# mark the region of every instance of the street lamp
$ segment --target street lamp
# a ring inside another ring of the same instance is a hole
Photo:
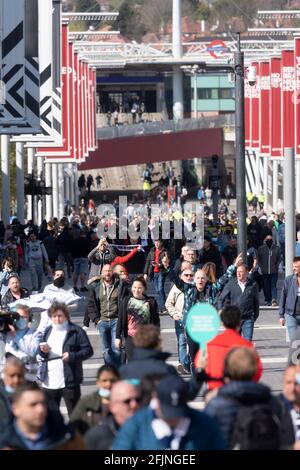
[[[245,148],[244,108],[244,54],[241,50],[240,37],[240,33],[237,33],[237,50],[234,55],[235,90],[235,143],[236,171],[236,190],[237,212],[237,232],[238,252],[243,253],[244,261],[246,261],[247,244],[246,223],[246,185]]]

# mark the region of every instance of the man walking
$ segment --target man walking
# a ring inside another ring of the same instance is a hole
[[[102,275],[101,280],[97,280],[91,285],[88,300],[87,308],[84,320],[84,326],[88,327],[91,317],[97,327],[101,339],[103,354],[105,364],[112,364],[118,367],[121,361],[121,350],[115,346],[117,322],[120,305],[126,295],[128,295],[128,290],[126,284],[120,279],[115,277],[110,264],[105,264],[102,270]]]
[[[261,270],[262,275],[263,279],[263,288],[265,299],[265,304],[268,306],[277,306],[277,290],[276,285],[277,285],[279,265],[281,260],[281,255],[279,246],[275,245],[273,242],[273,238],[271,234],[265,236],[264,244],[258,248],[258,263]]]
[[[257,319],[259,315],[259,310],[258,287],[255,281],[252,280],[249,276],[247,265],[243,264],[237,267],[237,277],[233,279],[225,286],[221,296],[221,307],[224,308],[225,306],[232,305],[237,306],[241,312],[241,333],[244,338],[252,342],[254,323]]]
[[[280,320],[281,327],[286,325],[290,342],[295,334],[297,327],[300,322],[300,257],[294,257],[293,264],[293,270],[294,274],[289,276],[285,279],[283,287],[280,298],[279,307],[279,311]]]

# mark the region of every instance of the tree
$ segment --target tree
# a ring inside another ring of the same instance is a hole
[[[140,40],[147,31],[147,30],[142,20],[139,12],[135,5],[132,5],[126,2],[121,5],[119,12],[118,25],[121,35],[122,35],[130,39]]]
[[[245,30],[252,25],[257,16],[257,11],[262,4],[262,1],[258,0],[215,0],[213,3],[213,11],[211,16],[215,19],[219,20],[221,29],[228,29],[228,26],[231,25],[231,20],[233,17],[242,19],[244,27],[243,30]]]

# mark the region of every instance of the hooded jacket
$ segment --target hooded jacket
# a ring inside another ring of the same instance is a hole
[[[272,396],[270,388],[262,384],[249,381],[232,381],[219,389],[218,395],[209,402],[205,409],[205,413],[217,420],[228,447],[229,449],[238,411],[240,406],[248,406],[266,403],[270,403],[274,412],[278,417],[280,421],[280,438],[281,448],[286,448],[293,445],[294,441],[294,432],[291,418],[285,409],[276,397]]]

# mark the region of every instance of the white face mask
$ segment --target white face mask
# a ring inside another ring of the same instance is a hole
[[[111,394],[110,390],[102,388],[101,387],[98,391],[99,396],[103,398],[110,398],[110,394]]]
[[[54,330],[61,331],[66,329],[68,322],[66,319],[63,323],[59,324],[54,324],[52,321],[52,326]]]

